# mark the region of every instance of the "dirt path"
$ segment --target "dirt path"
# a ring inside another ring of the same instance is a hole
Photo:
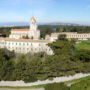
[[[72,76],[68,76],[64,77],[65,76],[61,77],[57,77],[52,80],[47,80],[49,79],[42,81],[38,81],[30,83],[24,83],[24,81],[0,81],[0,86],[4,86],[15,87],[22,87],[33,86],[45,84],[53,83],[58,82],[56,83],[61,82],[63,82],[76,79],[82,78],[88,76],[90,76],[90,73],[82,74],[84,73],[80,73]],[[1,88],[0,90],[2,90]],[[38,89],[37,88],[37,90],[38,90]],[[39,90],[40,90],[40,89],[39,88]]]

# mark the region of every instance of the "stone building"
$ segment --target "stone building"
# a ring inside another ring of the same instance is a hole
[[[47,44],[51,42],[47,40],[37,40],[23,39],[16,39],[4,38],[0,38],[0,48],[5,48],[11,51],[15,51],[17,53],[33,53],[44,52],[50,55],[54,54],[53,53],[53,52],[49,46]]]
[[[52,42],[59,38],[58,37],[59,35],[65,34],[67,39],[86,40],[90,39],[90,33],[77,33],[77,32],[60,32],[60,33],[53,33],[48,38],[50,38],[50,41],[52,41]],[[47,38],[47,37],[46,38]]]
[[[30,28],[28,29],[12,29],[11,31],[11,35],[10,33],[9,37],[4,38],[0,38],[0,48],[5,48],[11,51],[15,51],[17,53],[30,53],[28,52],[33,53],[44,52],[50,55],[54,54],[53,53],[53,52],[49,46],[46,44],[50,43],[50,40],[41,40],[40,37],[40,31],[38,29],[38,25],[37,27],[36,21],[34,17],[32,17],[30,21]],[[22,37],[26,37],[27,36],[30,38],[26,39]]]
[[[37,26],[36,21],[34,17],[32,16],[31,20],[30,21],[30,28],[28,29],[12,29],[11,31],[11,35],[10,33],[9,38],[22,39],[23,37],[27,37],[31,39],[38,40],[40,39],[40,31],[38,29],[38,24]]]

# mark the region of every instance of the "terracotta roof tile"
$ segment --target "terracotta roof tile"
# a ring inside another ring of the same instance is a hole
[[[36,21],[35,19],[33,15],[31,18],[32,21],[33,19],[36,23]]]
[[[13,29],[10,31],[29,31],[29,29]]]

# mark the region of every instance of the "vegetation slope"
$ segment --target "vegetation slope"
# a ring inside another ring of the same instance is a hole
[[[36,54],[31,54],[29,53],[25,55],[26,54],[16,54],[12,51],[8,51],[7,49],[1,49],[0,52],[0,80],[10,80],[8,81],[22,80],[26,82],[33,82],[38,80],[53,79],[54,77],[58,77],[63,76],[73,75],[77,73],[85,73],[90,72],[90,50],[80,50],[77,52],[75,52],[75,41],[73,40],[70,41],[63,37],[59,37],[59,39],[55,42],[48,44],[50,46],[54,53],[54,55],[46,55],[45,52],[41,52]]]

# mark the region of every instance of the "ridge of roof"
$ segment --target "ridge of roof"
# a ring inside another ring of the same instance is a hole
[[[11,29],[11,31],[29,31],[29,29]]]
[[[36,23],[36,21],[35,19],[33,15],[31,18],[32,21],[33,19]]]

